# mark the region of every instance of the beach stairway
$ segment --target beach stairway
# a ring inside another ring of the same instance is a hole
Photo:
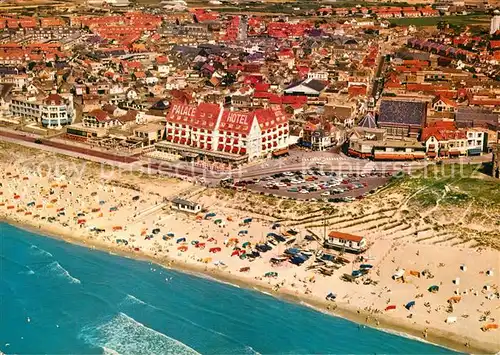
[[[158,205],[154,205],[144,209],[138,212],[135,216],[134,221],[136,222],[141,220],[152,214],[156,213],[160,211],[169,204],[165,203],[159,203]]]
[[[200,186],[190,186],[190,187],[183,190],[178,196],[178,197],[183,199],[190,200],[197,196],[201,194],[208,189],[204,186],[198,185]]]

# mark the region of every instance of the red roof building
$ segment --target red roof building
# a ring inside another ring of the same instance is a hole
[[[288,118],[280,106],[252,111],[238,111],[226,110],[217,104],[202,103],[197,106],[180,104],[173,102],[166,118],[167,123],[166,127],[167,131],[166,136],[167,141],[173,148],[181,150],[185,147],[193,148],[199,153],[226,157],[234,156],[244,156],[251,160],[288,147]]]

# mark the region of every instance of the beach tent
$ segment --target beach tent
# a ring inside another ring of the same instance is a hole
[[[212,213],[208,213],[205,215],[205,219],[209,219],[209,218],[217,216],[216,215],[216,213],[210,212]]]
[[[101,205],[105,204],[105,201],[104,200],[100,200],[99,203]]]
[[[386,307],[385,310],[385,311],[394,310],[396,309],[396,305],[390,305]]]
[[[267,244],[257,244],[255,248],[260,252],[266,252],[273,249],[272,248],[272,247]]]
[[[184,238],[181,238],[177,239],[176,244],[177,242],[177,244],[182,242],[186,242],[186,238],[182,237]]]
[[[298,232],[292,229],[291,229],[287,231],[288,234],[294,236],[298,234]]]
[[[360,269],[369,269],[373,268],[373,266],[369,264],[361,264],[360,267]]]
[[[211,262],[212,262],[212,258],[208,257],[206,259],[205,257],[202,261],[204,262],[202,263],[207,263],[207,264]]]
[[[240,270],[238,271],[242,272],[246,272],[250,271],[250,267],[246,266],[248,267],[244,267],[240,268]]]
[[[248,230],[242,230],[238,232],[238,235],[241,235],[248,234]]]
[[[430,292],[434,293],[439,291],[439,286],[435,285],[433,285],[429,287],[428,290]]]
[[[249,242],[244,242],[242,245],[243,248],[246,248],[251,246],[251,243]]]
[[[272,229],[276,229],[280,227],[281,225],[279,223],[275,223],[272,225]]]
[[[193,245],[197,245],[199,242],[200,241],[194,240],[190,243]]]
[[[110,207],[109,211],[112,212],[116,211],[119,209],[115,206],[111,207]]]
[[[457,321],[457,317],[453,316],[449,316],[449,318],[448,316],[445,322],[449,324],[456,323]]]
[[[221,251],[221,248],[219,247],[212,247],[214,248],[210,248],[209,251],[211,253],[216,253]]]
[[[122,226],[113,226],[112,229],[114,231],[118,231],[123,229]]]
[[[221,224],[222,223],[222,219],[217,219],[213,222],[216,224]]]
[[[450,303],[459,303],[461,300],[461,296],[454,296],[450,298],[449,298],[447,302]]]
[[[326,296],[326,300],[330,301],[334,301],[336,299],[337,295],[331,292]]]
[[[203,249],[205,248],[205,243],[197,243],[195,246],[196,248]]]
[[[486,325],[481,328],[483,332],[484,331],[487,331],[497,329],[499,328],[499,325],[495,323],[491,323]]]
[[[139,200],[141,198],[139,197],[141,196],[137,195],[133,197],[132,200],[135,201]]]
[[[295,248],[290,248],[286,249],[284,253],[289,255],[293,255],[291,256],[298,254],[300,252],[299,249]]]
[[[412,301],[408,302],[405,306],[406,309],[409,310],[413,307],[415,306],[415,301]]]
[[[252,222],[252,218],[245,218],[244,220],[243,218],[243,223],[246,224],[251,223]]]
[[[167,236],[170,237],[174,237],[174,233],[169,232],[168,234],[167,232]]]
[[[249,258],[250,257],[254,257],[252,258],[260,257],[260,253],[257,251],[255,250],[253,251],[249,254],[247,254]]]
[[[278,277],[278,273],[276,272],[268,272],[266,273],[265,273],[264,277],[269,277],[267,278],[274,277]]]
[[[229,217],[228,215],[227,220],[231,222],[233,221],[233,218],[230,216]]]
[[[186,246],[179,246],[177,249],[182,252],[184,252],[188,250],[188,247]]]
[[[393,280],[399,279],[399,278],[403,277],[404,273],[405,273],[405,269],[398,269],[392,276]]]

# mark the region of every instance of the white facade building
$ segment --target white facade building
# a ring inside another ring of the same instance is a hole
[[[490,34],[493,34],[499,30],[500,30],[500,16],[497,15],[492,18],[490,24]]]
[[[246,111],[235,111],[225,110],[217,104],[202,103],[196,106],[178,104],[174,103],[167,116],[166,135],[166,141],[182,150],[184,146],[203,151],[207,155],[214,155],[222,157],[239,156],[246,157],[250,160],[269,155],[274,152],[288,147],[289,130],[287,117],[280,107],[275,107],[267,109],[261,109],[250,112]]]
[[[33,119],[35,121],[47,127],[62,127],[60,126],[73,123],[75,115],[72,95],[67,95],[65,98],[57,94],[52,94],[41,100],[37,100],[33,98],[29,98],[23,97],[13,98],[9,106],[9,111],[15,116]]]

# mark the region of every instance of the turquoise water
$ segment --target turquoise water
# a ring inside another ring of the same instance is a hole
[[[381,353],[428,354],[451,353],[451,351],[421,342],[367,328],[360,328],[352,322],[328,316],[305,307],[281,301],[269,296],[186,274],[164,269],[146,262],[132,260],[77,246],[21,230],[0,222],[0,350],[8,354],[44,353],[49,354],[151,354],[240,354]]]

